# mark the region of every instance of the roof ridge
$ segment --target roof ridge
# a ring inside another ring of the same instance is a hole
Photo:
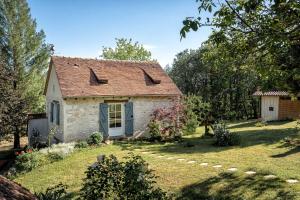
[[[88,60],[99,61],[110,62],[110,61],[114,62],[118,62],[133,63],[143,63],[156,64],[160,64],[155,60],[148,61],[136,60],[126,60],[110,59],[106,59],[90,58],[74,57],[64,56],[60,56],[54,55],[50,57],[64,58],[71,59],[75,59]]]

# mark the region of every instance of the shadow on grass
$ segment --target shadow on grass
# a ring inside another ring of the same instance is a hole
[[[205,180],[184,187],[181,191],[179,195],[178,199],[188,200],[192,200],[196,199],[199,200],[203,199],[208,200],[233,200],[258,199],[287,199],[292,200],[298,198],[296,192],[289,188],[287,184],[284,180],[278,179],[266,180],[263,173],[257,174],[254,176],[238,176],[234,174],[226,173],[222,173],[218,176],[212,177]]]
[[[290,137],[292,138],[297,136],[297,132],[292,127],[287,129],[262,130],[257,130],[243,131],[235,132],[235,134],[239,134],[241,138],[241,144],[237,146],[223,147],[214,146],[215,138],[203,138],[199,137],[189,138],[184,138],[182,142],[178,143],[171,143],[167,145],[163,145],[158,147],[153,147],[153,149],[164,153],[200,153],[217,152],[224,151],[237,148],[243,148],[251,146],[260,145],[271,145],[277,143],[281,141],[286,137]],[[289,155],[298,151],[291,151]]]
[[[254,127],[257,122],[257,120],[250,120],[252,121],[248,121],[235,124],[231,125],[228,125],[228,127],[233,129],[234,128],[241,128]]]
[[[228,126],[230,129],[243,128],[255,127],[255,124],[259,121],[255,120],[249,120],[247,121],[231,125]],[[271,126],[280,126],[291,122],[291,120],[284,120],[282,121],[276,121],[268,122],[266,126],[264,127]]]
[[[238,148],[243,148],[251,146],[260,145],[270,145],[278,143],[287,137],[294,138],[298,136],[297,130],[293,128],[282,128],[272,129],[246,130],[236,131],[233,133],[240,135],[241,140],[241,144],[237,146],[223,147],[214,146],[215,139],[210,137],[200,137],[202,136],[194,137],[184,137],[181,142],[163,143],[156,143],[141,141],[120,141],[115,144],[121,146],[122,150],[127,150],[131,151],[135,149],[147,149],[151,151],[163,153],[180,154],[184,153],[187,154],[198,153],[219,152],[233,149]],[[277,156],[287,156],[299,152],[299,149],[294,149],[282,154]],[[273,126],[277,125],[279,126],[287,122],[272,122]],[[249,128],[254,127],[250,124],[254,123],[253,121],[249,123],[245,122],[244,125]],[[278,148],[284,148],[283,146]]]

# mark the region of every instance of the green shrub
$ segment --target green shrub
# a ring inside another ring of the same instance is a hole
[[[269,124],[265,121],[261,120],[262,121],[259,121],[256,123],[255,124],[256,127],[263,127],[268,125]]]
[[[154,179],[155,177],[152,172],[152,171],[148,169],[147,165],[143,159],[139,156],[130,156],[126,162],[119,162],[115,156],[111,155],[108,157],[104,157],[103,161],[99,162],[92,166],[88,168],[80,194],[81,198],[89,200],[92,199],[113,199],[117,200],[122,199],[167,199],[166,193],[159,188],[154,186],[156,183]]]
[[[88,146],[88,145],[87,141],[79,141],[75,144],[75,148],[87,148]]]
[[[222,123],[217,123],[213,125],[213,129],[216,140],[216,145],[221,146],[232,146],[240,144],[240,139],[239,135],[232,133],[227,129],[225,124],[221,122]]]
[[[196,128],[200,125],[199,124],[197,117],[195,113],[191,111],[188,111],[186,115],[186,119],[185,123],[183,127],[183,132],[185,135],[194,134],[196,132]]]
[[[47,189],[45,193],[36,193],[35,196],[40,200],[71,200],[72,198],[71,194],[66,192],[67,186],[60,183],[60,184],[57,185],[53,187],[47,188]]]
[[[151,120],[148,125],[150,136],[150,141],[160,141],[162,137],[161,136],[159,125],[155,120]]]
[[[50,162],[55,162],[61,160],[63,160],[65,157],[63,155],[56,152],[50,152],[47,154],[47,158],[48,158]]]
[[[35,168],[41,165],[42,165],[43,162],[45,162],[45,159],[41,153],[37,152],[33,151],[35,152],[25,153],[23,152],[16,157],[15,164],[16,170],[19,172],[26,172],[30,171]]]
[[[87,143],[90,145],[99,145],[103,140],[103,134],[99,132],[93,132],[87,139]]]

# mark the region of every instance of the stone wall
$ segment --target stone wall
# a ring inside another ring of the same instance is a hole
[[[134,136],[141,136],[147,132],[147,126],[151,115],[155,109],[162,107],[166,107],[171,105],[172,98],[164,97],[125,97],[121,98],[88,98],[66,99],[64,102],[64,142],[74,141],[87,138],[91,133],[95,131],[99,131],[99,105],[106,100],[120,100],[129,101],[133,102],[134,124]]]
[[[64,119],[65,123],[64,132],[64,138],[65,142],[84,139],[88,137],[92,132],[99,131],[99,104],[103,102],[103,99],[87,99],[83,98],[75,100],[71,99],[65,100],[64,107],[64,114],[65,118]]]
[[[151,115],[155,109],[160,108],[172,106],[172,98],[164,97],[137,97],[132,99],[133,103],[134,113],[134,132],[135,130],[134,136],[136,137],[143,136],[147,136],[148,130],[147,131],[147,126],[150,120]]]
[[[48,125],[49,131],[55,127],[53,126],[57,126],[56,128],[57,132],[55,136],[55,137],[61,141],[63,141],[64,137],[63,138],[64,126],[64,122],[63,101],[59,85],[57,76],[55,72],[55,65],[54,67],[52,64],[51,69],[52,67],[49,79],[48,84],[46,95],[46,113],[48,120]],[[60,106],[60,123],[58,126],[54,124],[50,121],[50,111],[51,107],[50,105],[52,101],[56,101],[59,102]]]
[[[279,102],[279,120],[292,119],[294,119],[299,118],[300,114],[300,100],[293,100],[295,101],[290,100],[286,100],[280,99]]]

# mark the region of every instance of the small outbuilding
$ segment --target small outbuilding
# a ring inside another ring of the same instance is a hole
[[[53,130],[54,126],[57,131],[56,138],[59,142],[65,142],[74,141],[87,138],[93,131],[99,131],[103,133],[105,137],[129,137],[146,134],[147,130],[147,126],[154,110],[160,108],[171,107],[175,101],[179,99],[182,94],[174,83],[157,62],[147,61],[129,61],[88,59],[52,56],[50,64],[45,87],[46,103],[46,112],[49,130]]]
[[[260,110],[261,118],[266,121],[284,120],[291,119],[295,119],[300,117],[300,97],[292,97],[288,92],[284,91],[269,91],[263,92],[261,91],[257,91],[252,95],[260,97]]]

